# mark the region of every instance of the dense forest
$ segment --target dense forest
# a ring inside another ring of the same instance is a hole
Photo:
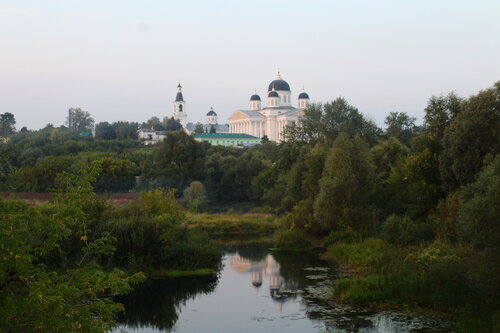
[[[457,318],[457,331],[500,331],[500,155],[500,82],[466,99],[453,93],[429,98],[423,124],[418,126],[415,119],[402,112],[391,112],[385,119],[386,129],[382,130],[342,97],[328,103],[310,105],[300,123],[286,128],[286,143],[263,142],[260,146],[249,148],[219,147],[197,142],[167,119],[164,124],[168,134],[165,140],[153,147],[141,146],[131,129],[139,124],[122,122],[96,124],[96,137],[81,135],[86,126],[46,127],[37,131],[13,130],[14,116],[3,114],[0,125],[7,140],[0,144],[0,192],[53,192],[49,204],[33,206],[11,199],[1,199],[0,260],[0,327],[12,332],[61,327],[58,331],[76,330],[87,324],[86,331],[99,331],[112,325],[112,317],[120,307],[101,295],[124,293],[145,276],[137,272],[147,267],[188,269],[214,267],[220,255],[215,245],[204,236],[183,226],[185,211],[179,203],[192,211],[223,211],[244,203],[275,214],[281,226],[276,238],[277,247],[284,249],[306,249],[319,242],[328,248],[327,253],[338,262],[357,268],[355,276],[340,281],[333,287],[335,299],[358,305],[423,308],[448,312]],[[137,203],[126,207],[112,207],[94,193],[143,192]],[[28,303],[35,307],[29,314],[22,310]],[[47,322],[47,313],[54,313],[55,322]]]

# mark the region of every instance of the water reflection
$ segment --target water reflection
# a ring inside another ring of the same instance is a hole
[[[376,313],[363,310],[350,309],[335,304],[330,297],[333,280],[338,277],[338,272],[329,268],[316,254],[271,252],[268,250],[269,244],[244,244],[228,246],[223,260],[224,266],[219,274],[210,276],[199,276],[172,278],[148,282],[140,286],[130,295],[117,300],[125,303],[126,311],[119,319],[123,329],[130,331],[151,332],[160,330],[164,332],[260,332],[265,331],[284,332],[414,332],[437,325],[432,322],[415,321],[415,317],[390,313]]]
[[[269,290],[270,297],[274,300],[279,301],[285,301],[290,296],[295,295],[291,292],[297,289],[297,285],[293,279],[285,280],[280,273],[281,266],[271,254],[266,254],[264,259],[256,261],[242,256],[238,253],[230,256],[228,260],[230,266],[238,272],[241,273],[250,273],[250,282],[254,287],[259,288],[264,284]]]
[[[126,325],[130,328],[135,329],[147,327],[153,327],[160,330],[169,330],[173,328],[178,319],[182,307],[188,301],[193,299],[198,295],[208,294],[214,290],[218,281],[218,276],[214,274],[206,276],[189,276],[163,279],[159,280],[148,280],[137,288],[134,292],[129,295],[117,298],[118,302],[125,304],[126,310],[118,316],[118,322]]]

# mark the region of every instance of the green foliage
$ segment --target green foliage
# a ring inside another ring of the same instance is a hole
[[[454,190],[473,181],[478,173],[484,165],[492,160],[500,151],[500,81],[491,88],[483,91],[463,102],[461,111],[445,129],[443,141],[443,151],[440,157],[440,171],[443,181],[443,188],[449,192]]]
[[[127,293],[133,285],[144,279],[142,273],[130,276],[117,269],[107,272],[103,271],[96,261],[99,257],[111,254],[115,250],[112,245],[113,239],[108,235],[91,239],[90,221],[92,212],[87,209],[95,198],[92,192],[91,182],[99,170],[82,168],[79,175],[64,174],[60,176],[62,187],[61,192],[49,207],[38,207],[15,201],[0,199],[0,331],[31,332],[36,331],[49,332],[66,332],[70,331],[101,332],[111,329],[114,325],[115,313],[123,308],[105,296]],[[79,257],[63,266],[42,265],[41,262],[50,263],[54,253],[66,250],[64,241],[71,238],[80,239]]]
[[[187,225],[193,230],[206,233],[213,237],[252,234],[271,234],[276,230],[277,226],[272,215],[260,213],[254,213],[236,214],[232,213],[218,214],[188,214],[187,221]]]
[[[102,170],[98,177],[96,177],[96,181],[94,185],[95,192],[126,192],[134,186],[135,184],[136,165],[132,162],[128,160],[109,157],[104,157],[92,162],[99,164]]]
[[[120,266],[126,266],[132,269],[152,269],[156,270],[169,269],[183,269],[214,268],[220,260],[219,248],[204,235],[200,233],[192,232],[185,224],[185,213],[175,199],[174,191],[163,192],[159,190],[150,192],[142,192],[139,205],[126,208],[121,211],[113,212],[103,229],[109,231],[117,240],[117,250],[112,262]]]
[[[320,190],[314,205],[314,218],[324,231],[339,230],[348,226],[357,230],[369,228],[373,220],[369,206],[373,185],[373,164],[369,158],[367,146],[358,136],[352,139],[343,133],[334,143],[326,159],[323,175],[320,181]]]
[[[16,121],[14,116],[12,113],[6,112],[7,113],[0,114],[0,137],[5,137],[9,136],[15,132],[15,127]]]
[[[424,124],[427,132],[432,136],[440,140],[442,140],[446,128],[453,119],[459,114],[462,101],[453,91],[446,96],[432,96],[429,100],[425,109]]]
[[[425,241],[429,241],[434,239],[435,234],[433,224],[419,221],[413,221],[409,216],[401,216],[391,215],[386,219],[382,225],[382,235],[384,239],[391,243],[402,245],[418,244]]]
[[[313,142],[320,141],[328,143],[333,142],[341,133],[345,133],[350,136],[356,135],[361,137],[369,143],[374,143],[380,131],[374,123],[366,119],[355,107],[350,105],[344,98],[340,97],[331,102],[324,104],[311,104],[305,111],[305,115],[299,120],[300,124],[287,127],[285,133],[285,137],[292,142]]]
[[[275,241],[276,246],[281,250],[307,250],[311,248],[311,242],[307,235],[301,230],[297,228],[291,228],[278,233],[277,233]]]
[[[155,187],[169,187],[183,190],[192,180],[199,179],[203,179],[204,171],[203,165],[205,156],[205,149],[203,144],[197,142],[183,131],[176,132],[169,132],[164,141],[159,144],[155,152],[153,173],[154,183]]]
[[[66,123],[71,131],[78,133],[81,133],[85,131],[89,131],[93,129],[94,121],[89,112],[81,110],[81,108],[70,108],[68,111],[68,116],[66,120]]]
[[[172,117],[168,118],[169,117],[165,117],[163,120],[163,124],[165,131],[169,132],[172,131],[177,131],[182,129],[182,126],[179,120],[177,120]]]
[[[457,221],[457,231],[463,241],[469,242],[478,248],[495,248],[498,252],[500,245],[500,153],[490,165],[486,166],[480,173],[477,179],[474,183],[468,185],[461,191],[463,196],[464,203],[460,208]]]
[[[387,126],[386,133],[390,136],[396,137],[398,140],[408,146],[413,136],[416,134],[417,128],[415,124],[416,118],[408,116],[408,114],[404,112],[390,112],[388,116],[387,115],[385,119],[385,123]]]
[[[425,217],[437,203],[441,195],[439,175],[438,159],[438,155],[426,148],[422,152],[414,153],[399,161],[392,169],[387,182],[393,194],[390,202],[391,208],[391,212],[398,214],[406,214],[412,217]]]

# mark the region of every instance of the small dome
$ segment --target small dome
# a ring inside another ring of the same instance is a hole
[[[274,80],[269,84],[268,91],[276,90],[281,91],[290,91],[290,87],[288,83],[285,81],[281,79],[277,79],[275,80]]]
[[[299,94],[298,99],[309,99],[309,95],[305,92],[303,92]]]
[[[259,95],[255,94],[251,96],[250,101],[261,101],[261,99]]]
[[[212,109],[214,108],[212,106],[209,111],[206,115],[207,116],[217,116],[216,112]]]
[[[278,93],[277,92],[273,90],[274,91],[270,91],[268,95],[268,97],[279,97]]]

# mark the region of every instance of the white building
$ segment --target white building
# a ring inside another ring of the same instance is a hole
[[[186,102],[184,101],[182,91],[182,87],[180,83],[179,83],[177,87],[177,92],[175,100],[172,104],[173,104],[173,118],[180,121],[181,124],[183,128],[186,128],[187,122],[186,106]]]
[[[148,129],[142,128],[138,130],[138,139],[143,142],[144,145],[149,145],[157,143],[163,140],[166,136],[166,135],[164,131],[156,131],[152,129]]]
[[[293,123],[297,123],[299,118],[304,115],[304,110],[309,103],[309,97],[307,93],[303,92],[298,95],[298,108],[291,105],[291,92],[289,84],[281,78],[279,71],[278,78],[269,84],[267,94],[267,106],[263,108],[261,104],[261,97],[255,93],[250,99],[250,108],[235,111],[229,118],[229,127],[230,133],[244,133],[261,138],[265,135],[272,141],[280,142],[284,140],[283,132],[286,126]]]

